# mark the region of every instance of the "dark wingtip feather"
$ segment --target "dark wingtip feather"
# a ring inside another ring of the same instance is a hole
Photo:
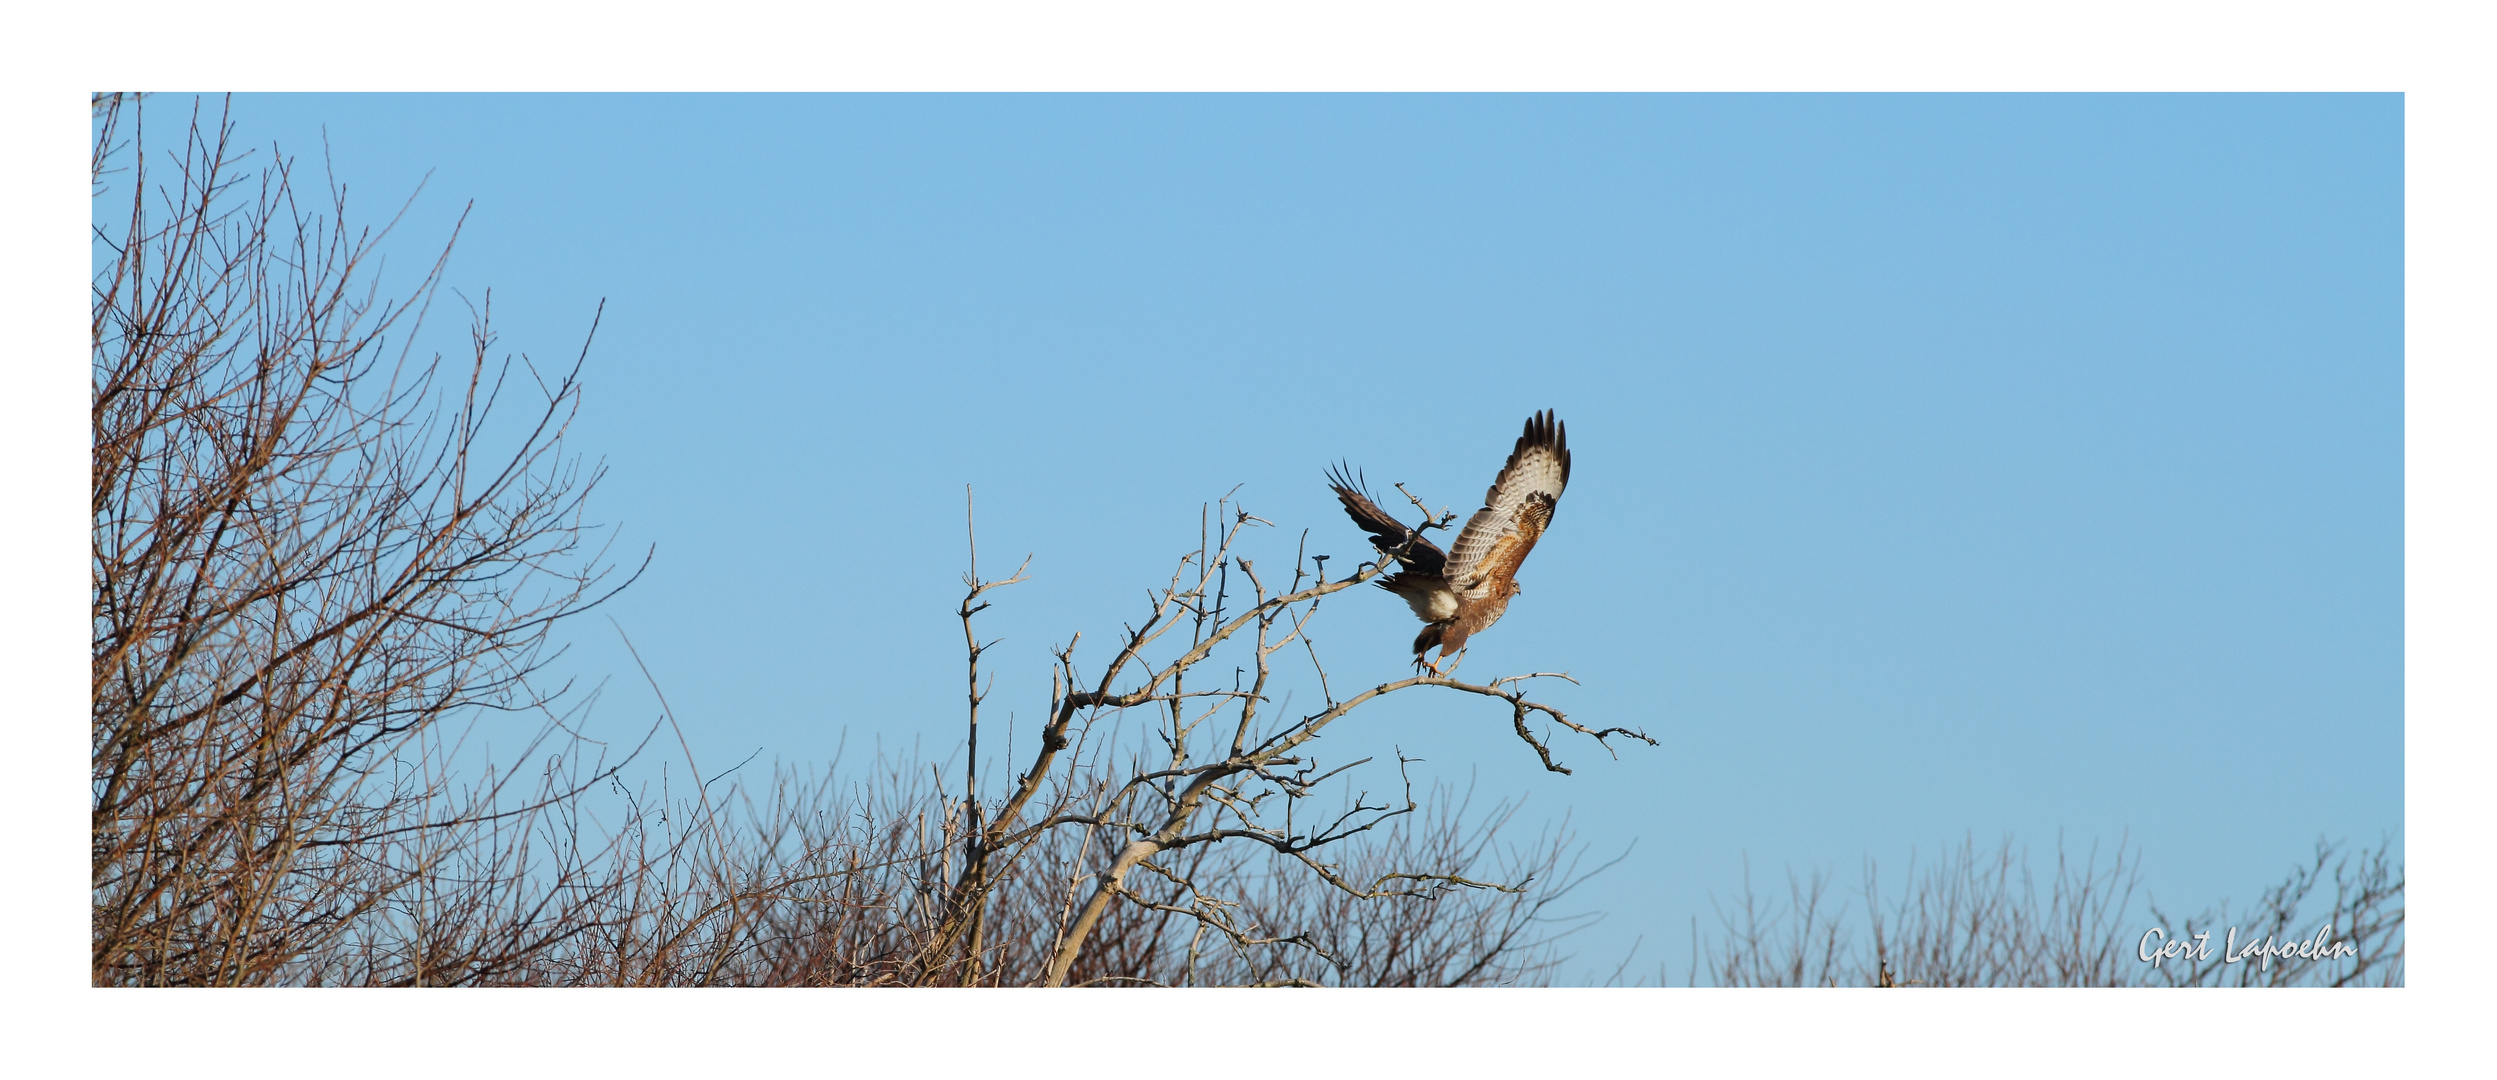
[[[1556,410],[1546,409],[1531,415],[1525,423],[1524,428],[1502,470],[1502,476],[1520,460],[1529,447],[1547,447],[1553,450],[1560,463],[1562,485],[1566,487],[1570,476],[1570,455],[1566,445],[1565,425],[1556,420]],[[1491,487],[1487,489],[1484,501],[1487,506],[1492,502],[1498,486],[1496,477]]]
[[[1511,460],[1530,446],[1543,446],[1553,450],[1561,465],[1562,483],[1566,485],[1570,475],[1570,454],[1566,444],[1566,424],[1557,420],[1555,409],[1545,409],[1529,417]]]
[[[1347,461],[1340,461],[1328,468],[1326,475],[1331,488],[1339,493],[1350,492],[1358,493],[1367,498],[1366,483],[1366,475],[1357,475]]]

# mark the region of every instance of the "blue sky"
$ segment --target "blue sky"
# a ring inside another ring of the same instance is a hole
[[[1497,712],[1439,698],[1390,703],[1341,739],[1347,756],[1396,745],[1486,798],[1525,798],[1530,824],[1567,816],[1598,853],[1634,852],[1580,895],[1609,917],[1576,946],[1604,971],[1636,940],[1679,972],[1690,924],[1753,869],[1856,865],[2008,833],[2038,849],[2131,836],[2164,908],[2251,897],[2324,835],[2370,841],[2402,823],[2402,100],[2396,96],[699,97],[242,96],[239,134],[317,163],[322,132],[362,214],[381,217],[433,171],[391,251],[405,273],[474,199],[449,280],[472,298],[489,287],[506,347],[568,360],[601,297],[607,302],[575,445],[611,466],[596,505],[630,548],[658,545],[650,574],[614,604],[707,764],[821,761],[881,744],[944,756],[959,742],[961,491],[978,487],[986,564],[1031,551],[1033,577],[986,614],[1000,712],[1043,709],[1051,643],[1108,636],[1195,537],[1196,507],[1237,485],[1248,508],[1344,558],[1365,550],[1319,477],[1337,457],[1466,511],[1531,410],[1552,406],[1571,427],[1573,485],[1521,578],[1530,589],[1468,657],[1468,674],[1565,668],[1585,685],[1552,695],[1577,718],[1643,726],[1665,745],[1604,755],[1564,742],[1575,776],[1544,774]],[[1401,672],[1411,619],[1383,593],[1328,608],[1320,643],[1339,679]],[[584,621],[569,664],[610,684],[601,723],[638,728],[655,709],[603,620]],[[437,307],[438,346],[455,351],[462,326]]]

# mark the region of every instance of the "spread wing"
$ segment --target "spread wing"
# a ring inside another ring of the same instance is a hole
[[[1570,470],[1570,457],[1565,441],[1565,429],[1548,410],[1530,417],[1509,458],[1487,492],[1485,502],[1462,529],[1446,562],[1445,575],[1452,587],[1469,600],[1506,593],[1506,585],[1551,520],[1556,503],[1565,488]]]
[[[1400,561],[1406,566],[1425,575],[1440,574],[1447,559],[1444,551],[1427,538],[1418,536],[1398,520],[1380,509],[1369,497],[1364,486],[1347,474],[1343,467],[1339,466],[1328,473],[1330,484],[1354,522],[1367,533],[1382,550],[1392,551],[1411,538],[1413,542]]]

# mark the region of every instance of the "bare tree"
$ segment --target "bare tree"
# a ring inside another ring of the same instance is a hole
[[[989,876],[1033,846],[1072,834],[1107,860],[1067,880],[1067,915],[1054,931],[1044,985],[1069,985],[1104,920],[1139,909],[1191,920],[1199,932],[1236,950],[1291,946],[1330,956],[1317,931],[1253,918],[1242,897],[1209,888],[1194,875],[1212,845],[1241,845],[1266,851],[1354,900],[1435,900],[1457,890],[1519,891],[1526,884],[1482,880],[1445,868],[1379,867],[1359,874],[1327,850],[1419,810],[1408,781],[1384,799],[1359,790],[1331,811],[1311,812],[1322,786],[1368,760],[1327,768],[1306,748],[1328,728],[1371,701],[1414,688],[1435,687],[1503,702],[1518,735],[1552,771],[1567,772],[1535,729],[1537,720],[1585,734],[1608,748],[1613,735],[1655,743],[1629,728],[1590,728],[1525,695],[1526,682],[1569,677],[1544,671],[1471,683],[1438,674],[1417,674],[1337,695],[1308,632],[1326,596],[1369,581],[1394,562],[1388,551],[1341,579],[1327,580],[1323,560],[1306,557],[1306,536],[1295,546],[1289,583],[1270,583],[1237,548],[1248,529],[1272,526],[1224,497],[1207,510],[1196,549],[1183,556],[1140,623],[1127,627],[1097,677],[1085,678],[1075,657],[1078,638],[1056,652],[1053,693],[1037,751],[989,813],[975,788],[964,793],[964,858],[935,947],[977,972]],[[1270,716],[1279,653],[1299,661],[1324,707]],[[972,745],[977,738],[980,645],[970,623],[985,593],[1022,577],[990,582],[976,576],[976,545],[960,611],[970,651]],[[1115,735],[1133,710],[1149,735],[1143,747],[1124,748]],[[1206,666],[1235,673],[1228,685],[1191,679]]]
[[[93,166],[97,198],[124,191],[127,211],[98,214],[93,302],[93,976],[98,983],[243,983],[268,981],[409,896],[443,852],[425,843],[386,844],[479,821],[506,794],[507,780],[462,788],[443,773],[442,719],[461,714],[552,714],[528,677],[545,661],[548,628],[620,588],[584,528],[581,503],[599,477],[562,450],[580,370],[491,363],[487,314],[477,311],[469,360],[438,384],[439,360],[412,360],[409,345],[440,280],[441,257],[400,297],[380,296],[372,262],[388,230],[348,226],[344,192],[333,183],[308,204],[285,157],[249,170],[227,120],[194,107],[185,136],[167,152],[149,146],[143,105],[116,95],[97,98]],[[487,426],[498,405],[526,410],[509,438],[489,438]],[[397,913],[424,923],[429,900]]]

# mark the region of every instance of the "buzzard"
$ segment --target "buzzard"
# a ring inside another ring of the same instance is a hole
[[[1372,582],[1402,597],[1426,625],[1413,642],[1416,663],[1439,673],[1438,665],[1422,655],[1437,645],[1442,663],[1462,650],[1469,638],[1499,620],[1511,598],[1522,591],[1513,575],[1548,526],[1571,469],[1564,428],[1548,409],[1530,417],[1509,458],[1486,493],[1485,502],[1458,534],[1451,554],[1380,509],[1341,466],[1329,472],[1330,484],[1353,521],[1400,564],[1395,572]]]

